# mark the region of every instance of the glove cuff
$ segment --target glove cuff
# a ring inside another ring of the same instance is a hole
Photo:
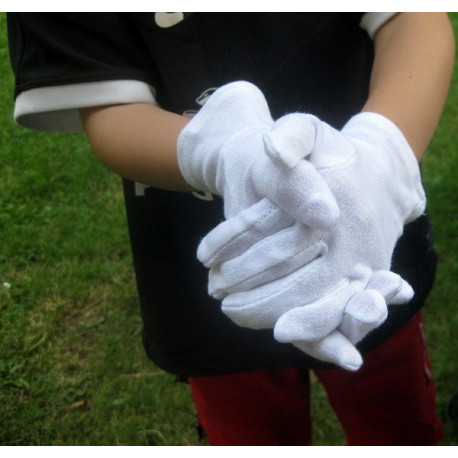
[[[202,108],[186,126],[179,135],[177,143],[178,165],[185,180],[195,188],[204,191],[220,194],[216,182],[219,153],[226,141],[239,131],[253,125],[265,125],[270,127],[273,123],[267,103],[261,91],[253,84],[243,81],[226,84],[213,93]]]

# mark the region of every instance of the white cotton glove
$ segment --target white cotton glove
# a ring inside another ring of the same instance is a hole
[[[324,181],[314,167],[308,161],[298,161],[293,167],[286,167],[271,160],[265,153],[263,136],[271,130],[275,124],[271,117],[267,103],[261,91],[249,82],[235,82],[224,86],[216,91],[180,134],[177,145],[179,166],[185,180],[198,190],[210,192],[222,196],[224,201],[224,211],[226,218],[233,217],[246,208],[266,197],[285,211],[290,222],[296,219],[312,227],[325,231],[331,229],[338,218],[339,210],[334,198]],[[295,143],[295,138],[288,138],[288,128],[276,132],[283,143],[279,149],[284,148],[295,153],[299,157],[303,157],[311,152],[303,150],[303,143]],[[276,225],[271,231],[279,230]],[[233,231],[229,222],[229,232]]]
[[[282,342],[291,342],[311,355],[354,370],[361,365],[352,345],[386,319],[386,303],[404,303],[414,295],[410,286],[398,276],[388,271],[395,244],[402,232],[404,224],[415,219],[424,211],[425,199],[417,162],[403,135],[392,122],[374,112],[355,115],[340,133],[311,115],[288,115],[304,123],[304,142],[314,144],[309,161],[316,166],[333,192],[339,204],[341,218],[332,233],[324,234],[297,223],[266,238],[262,237],[264,225],[273,226],[273,220],[282,220],[281,209],[275,208],[260,222],[255,223],[253,215],[264,214],[271,204],[265,200],[240,214],[232,224],[240,230],[228,236],[223,223],[205,238],[199,248],[200,260],[211,266],[210,289],[216,297],[224,297],[222,310],[239,325],[256,328],[274,327],[275,337]],[[286,154],[278,146],[283,141],[272,132],[266,138],[267,152],[278,163],[292,167],[300,158]],[[244,253],[236,248],[246,239],[252,244],[256,238],[260,241],[249,248],[245,243]],[[315,136],[310,137],[309,123],[313,124]]]

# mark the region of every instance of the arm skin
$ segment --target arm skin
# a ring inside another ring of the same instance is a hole
[[[375,51],[375,58],[371,77],[369,97],[362,111],[372,111],[383,115],[395,123],[403,133],[419,161],[430,141],[439,121],[450,85],[455,57],[455,39],[447,13],[402,13],[395,16],[378,31],[374,39]]]
[[[82,109],[81,114],[85,131],[94,152],[108,168],[126,178],[162,189],[180,191],[191,191],[195,190],[183,179],[178,165],[176,147],[179,134],[190,119],[167,111],[156,106],[144,103],[122,104]]]
[[[449,88],[454,62],[454,36],[447,13],[400,13],[385,24],[375,35],[375,59],[371,79],[368,99],[362,111],[377,112],[391,119],[403,132],[419,160],[430,141],[437,126]],[[81,114],[85,130],[94,152],[109,168],[124,177],[163,189],[182,191],[193,191],[181,175],[177,161],[176,144],[179,133],[189,120],[152,105],[144,104],[126,104],[82,109]]]

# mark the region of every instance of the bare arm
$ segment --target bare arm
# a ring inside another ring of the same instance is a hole
[[[454,64],[454,35],[446,13],[399,13],[378,31],[375,37],[375,59],[372,73],[369,99],[362,110],[380,113],[395,122],[406,137],[419,160],[431,139],[437,126],[449,88]]]
[[[178,166],[176,148],[177,139],[180,132],[190,119],[174,114],[152,105],[140,103],[117,105],[89,108],[80,110],[85,130],[92,148],[96,154],[110,169],[124,177],[146,184],[163,189],[181,191],[192,191],[190,185],[183,179]]]

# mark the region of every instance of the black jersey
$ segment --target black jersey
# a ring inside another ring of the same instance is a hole
[[[361,13],[69,13],[17,13],[7,15],[11,59],[16,78],[16,120],[27,127],[50,130],[79,130],[81,125],[77,110],[84,106],[136,102],[156,103],[165,109],[192,117],[217,87],[232,81],[247,80],[258,86],[265,93],[274,118],[293,111],[311,112],[338,129],[359,110],[367,98],[373,55],[373,43],[367,31],[360,27]],[[222,314],[219,303],[207,295],[207,270],[197,261],[195,253],[199,240],[223,219],[221,199],[204,193],[183,193],[164,191],[124,180],[125,199],[144,327],[144,344],[149,357],[162,368],[176,374],[194,376],[291,366],[306,368],[328,366],[309,357],[291,345],[275,342],[271,330],[257,331],[238,327]],[[423,217],[408,226],[396,249],[393,266],[416,290],[415,298],[409,304],[390,308],[388,321],[358,345],[364,354],[392,334],[421,307],[432,284],[435,262],[427,219]]]

